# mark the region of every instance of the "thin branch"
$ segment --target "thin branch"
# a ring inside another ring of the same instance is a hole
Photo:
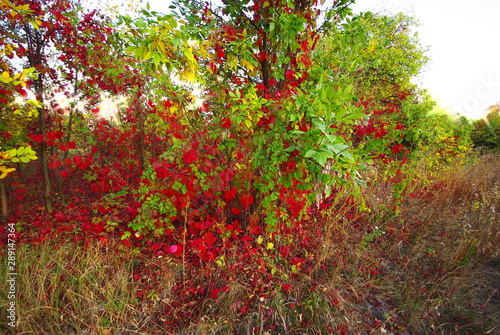
[[[354,0],[350,0],[349,3],[344,6],[334,13],[337,14],[335,15],[334,15],[329,19],[324,21],[320,27],[314,32],[313,37],[313,38],[324,29],[324,28],[336,15],[338,15],[348,8],[348,7],[354,3]]]

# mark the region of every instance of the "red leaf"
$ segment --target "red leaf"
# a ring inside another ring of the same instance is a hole
[[[154,169],[156,173],[158,178],[163,179],[169,176],[170,174],[168,170],[162,165],[158,163],[156,163],[153,165],[153,169]]]
[[[97,209],[97,210],[100,214],[104,214],[108,213],[108,211],[105,207],[101,206],[100,205]]]
[[[237,191],[234,187],[229,190],[226,190],[224,193],[224,198],[226,201],[230,201],[236,197]]]
[[[21,89],[18,90],[18,93],[20,93],[22,97],[27,98],[28,94],[25,90],[21,88]]]
[[[67,143],[70,149],[75,149],[76,147],[76,143],[73,141],[71,141]]]
[[[261,232],[261,228],[257,225],[253,225],[255,226],[252,226],[249,232],[251,234],[260,234]]]
[[[60,170],[60,174],[62,178],[67,178],[69,175],[69,171],[65,170],[61,171]]]
[[[169,252],[173,254],[176,253],[177,249],[178,251],[178,247],[177,245],[173,245],[169,247]]]
[[[35,142],[40,143],[42,142],[44,138],[42,134],[31,134],[33,135],[29,135],[31,139]]]
[[[244,210],[248,210],[249,206],[254,203],[254,198],[252,195],[246,194],[244,194],[240,196],[240,200],[243,206]]]
[[[235,174],[233,169],[229,168],[224,171],[221,172],[221,178],[222,180],[227,182],[231,181]]]
[[[225,55],[224,52],[223,48],[219,46],[216,46],[217,58],[219,59],[223,59]]]
[[[47,139],[52,141],[56,140],[56,134],[53,132],[48,132],[46,136]]]
[[[56,212],[54,216],[58,221],[62,222],[66,220],[67,220],[67,218],[63,213],[59,212]]]
[[[234,206],[231,210],[233,214],[238,215],[242,212],[241,211],[239,208],[235,207]]]
[[[260,62],[264,62],[266,60],[267,56],[267,55],[266,51],[262,50],[263,51],[260,51],[257,57]]]
[[[214,62],[210,62],[209,65],[210,68],[213,74],[214,72],[214,75],[217,71],[217,66]]]
[[[392,153],[395,154],[396,154],[402,151],[404,148],[403,144],[397,144],[392,147]]]
[[[198,155],[195,149],[193,149],[183,154],[183,161],[187,164],[191,164],[195,162],[197,158]]]
[[[222,118],[221,120],[222,126],[224,129],[228,129],[230,128],[232,123],[230,119],[228,118]]]
[[[82,164],[83,162],[82,157],[80,156],[77,156],[73,157],[73,159],[74,163],[78,166]]]
[[[66,144],[61,143],[59,146],[59,149],[64,152],[65,152],[69,150],[69,146]]]
[[[56,169],[60,167],[61,166],[61,162],[59,161],[50,161],[48,164],[49,168],[52,169]]]
[[[211,293],[211,297],[212,299],[216,299],[220,292],[220,289],[214,289]]]

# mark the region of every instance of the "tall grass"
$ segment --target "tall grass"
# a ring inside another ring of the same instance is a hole
[[[18,320],[15,331],[0,321],[0,332],[7,334],[11,332],[17,334],[113,334],[112,329],[140,329],[141,325],[148,322],[147,313],[141,313],[136,297],[136,280],[134,280],[134,265],[138,263],[136,255],[128,250],[110,250],[97,242],[88,247],[67,244],[59,245],[54,242],[46,242],[32,247],[25,245],[19,247],[17,251],[17,269],[18,275],[16,285],[19,292],[17,299]],[[6,320],[5,309],[7,298],[4,287],[1,288],[0,299],[2,321]],[[0,271],[1,278],[5,278],[5,269],[3,266]]]

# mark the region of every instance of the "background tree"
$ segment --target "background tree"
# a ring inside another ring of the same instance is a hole
[[[476,148],[490,148],[488,149],[498,148],[500,145],[500,103],[492,106],[488,109],[488,113],[485,118],[480,120],[474,121],[473,125],[473,129],[471,134],[471,138]]]
[[[68,98],[89,99],[88,110],[93,109],[92,104],[99,102],[99,91],[106,90],[114,95],[124,92],[127,88],[119,88],[110,78],[117,74],[110,62],[112,45],[109,40],[112,31],[109,27],[110,21],[96,11],[84,10],[78,2],[66,0],[41,1],[24,4],[20,1],[6,2],[1,13],[3,18],[0,28],[1,35],[5,37],[3,43],[15,51],[15,54],[7,54],[3,62],[13,68],[20,64],[35,70],[37,74],[28,82],[28,86],[35,95],[37,102],[35,115],[38,119],[26,124],[22,130],[23,136],[31,138],[31,144],[37,147],[40,159],[43,184],[42,197],[47,212],[53,212],[53,176],[50,170],[61,165],[52,162],[60,162],[57,152],[61,153],[63,158],[67,158],[69,150],[76,149],[75,142],[71,140],[76,118],[83,121],[83,115],[75,109],[77,100],[67,109],[58,104],[56,94],[62,94]],[[23,8],[22,12],[11,8]],[[127,87],[125,81],[121,87]],[[7,117],[12,122],[13,116]]]
[[[33,67],[17,71],[7,60],[13,59],[17,53],[22,53],[23,49],[18,49],[17,45],[12,45],[8,39],[1,39],[0,44],[0,69],[1,73],[0,78],[0,132],[2,136],[0,140],[0,186],[1,208],[1,222],[8,221],[8,196],[4,178],[16,170],[12,165],[19,167],[19,163],[26,163],[37,158],[29,146],[19,146],[27,144],[27,140],[22,131],[27,122],[36,115],[36,108],[40,106],[38,101],[32,99],[28,101],[26,89],[28,82],[38,77]],[[37,21],[28,5],[15,5],[8,1],[1,1],[0,6],[0,17],[6,20],[2,27],[24,15],[31,18],[31,23],[36,25]]]

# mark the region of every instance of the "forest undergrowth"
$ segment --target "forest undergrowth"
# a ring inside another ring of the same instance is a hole
[[[438,174],[417,168],[411,177],[414,186],[404,194],[397,211],[392,211],[396,199],[379,171],[362,193],[367,205],[363,211],[349,199],[337,194],[328,210],[310,210],[309,220],[282,232],[274,246],[259,239],[237,240],[214,261],[197,260],[187,255],[156,255],[146,248],[141,251],[124,245],[120,240],[64,242],[59,238],[50,238],[41,243],[19,245],[17,250],[18,334],[328,334],[494,334],[500,330],[500,257],[498,247],[500,240],[500,156],[488,153],[467,167],[443,170]],[[0,282],[0,331],[9,335],[10,328],[6,325],[7,283]],[[0,277],[6,278],[6,267],[1,267]],[[5,251],[1,263],[7,263]]]

